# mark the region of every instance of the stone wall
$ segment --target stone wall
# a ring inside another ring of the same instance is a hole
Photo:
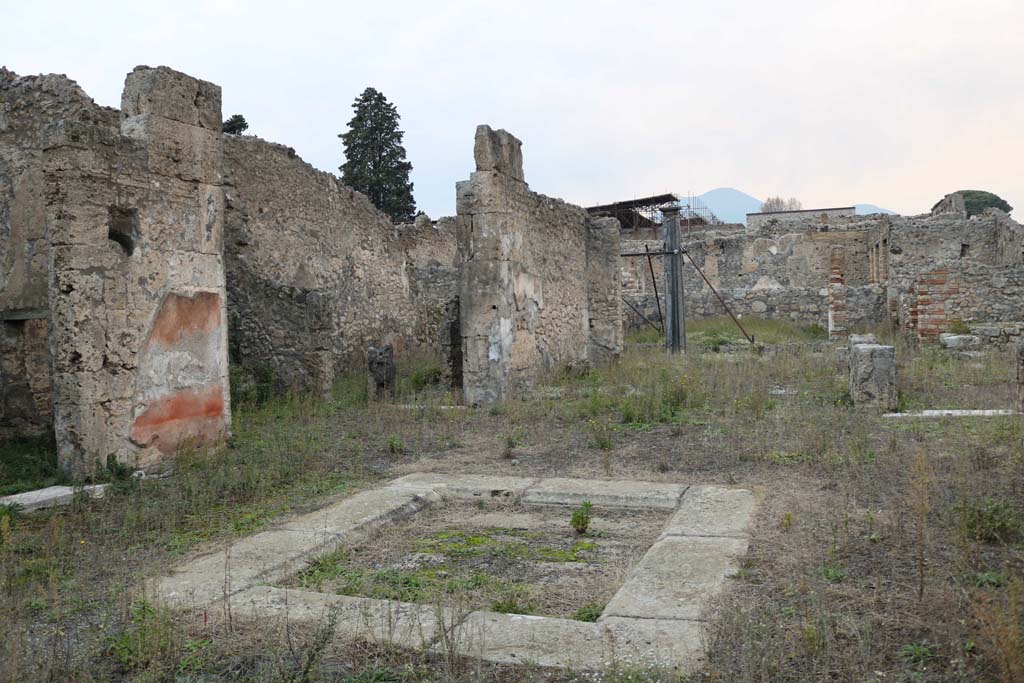
[[[464,392],[466,402],[473,404],[501,401],[532,385],[542,373],[557,366],[579,364],[589,360],[591,321],[587,271],[588,259],[605,271],[619,252],[618,234],[607,222],[593,223],[584,209],[531,192],[523,178],[521,142],[509,133],[480,126],[477,130],[474,149],[476,169],[469,180],[457,184],[457,207],[460,258],[464,261],[460,281]],[[614,314],[606,286],[595,297],[595,348],[602,357],[618,354],[614,333],[609,330]]]
[[[0,441],[11,439],[52,435],[52,405],[48,329],[49,324],[46,318],[32,318],[21,320],[0,320]]]
[[[61,467],[72,476],[84,476],[110,456],[133,467],[158,468],[182,446],[217,442],[229,429],[223,263],[221,257],[223,203],[220,144],[220,88],[165,68],[139,67],[127,76],[120,112],[95,105],[74,83],[61,76],[18,78],[8,72],[0,73],[0,232],[0,317],[2,324],[3,424],[8,431],[47,432],[51,413]]]
[[[453,219],[425,226],[396,226],[363,195],[343,185],[337,177],[313,168],[287,147],[248,136],[224,135],[227,205],[225,253],[233,362],[270,368],[280,389],[328,391],[338,371],[365,368],[367,345],[391,343],[399,356],[417,349],[438,350],[444,304],[456,294],[456,276],[453,266],[456,251]]]
[[[73,81],[62,75],[31,76],[21,77],[0,67],[0,329],[0,438],[35,436],[52,432],[52,403],[49,352],[48,278],[50,258],[50,247],[46,226],[46,185],[44,176],[43,149],[64,123],[102,126],[113,133],[119,124],[119,111],[96,105]]]
[[[838,207],[818,209],[806,209],[789,211],[763,212],[750,213],[746,214],[746,222],[749,230],[756,230],[776,224],[794,221],[802,223],[809,223],[824,227],[828,226],[835,218],[851,217],[856,215],[855,207]]]

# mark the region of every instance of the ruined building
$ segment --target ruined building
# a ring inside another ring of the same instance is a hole
[[[523,177],[520,142],[508,133],[480,126],[475,143],[476,172],[457,189],[458,217],[395,226],[362,195],[302,161],[292,149],[251,137],[221,133],[220,87],[165,68],[138,67],[127,76],[120,111],[98,105],[65,76],[20,77],[0,69],[0,438],[54,434],[62,469],[79,477],[111,458],[135,468],[158,469],[183,446],[219,442],[230,430],[229,363],[273,377],[277,389],[328,392],[338,372],[365,368],[367,345],[391,343],[398,357],[418,349],[441,353],[447,377],[471,404],[504,400],[556,366],[615,358],[622,348],[617,221],[591,219],[581,208],[531,192]]]
[[[935,337],[958,321],[975,329],[997,345],[1018,334],[1024,318],[1024,227],[996,208],[968,218],[963,202],[951,194],[928,214],[916,216],[882,215],[856,216],[847,211],[763,213],[755,224],[699,227],[683,233],[682,244],[732,310],[742,315],[776,318],[827,328],[832,337],[843,337],[852,328],[888,323],[924,338]],[[648,264],[644,258],[623,259],[624,296],[637,310],[655,321],[658,315]],[[724,314],[724,309],[695,268],[684,267],[687,315],[698,318]],[[625,252],[658,251],[661,241],[622,241]],[[630,326],[643,324],[642,318],[628,310]],[[655,258],[656,283],[661,286],[661,263]]]

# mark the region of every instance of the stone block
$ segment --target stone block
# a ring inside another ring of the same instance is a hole
[[[516,498],[523,496],[527,489],[536,483],[536,479],[519,477],[476,475],[452,475],[440,473],[415,473],[398,478],[391,482],[388,487],[418,491],[435,491],[443,496],[467,500]]]
[[[148,154],[148,169],[150,173],[191,182],[197,182],[213,185],[220,185],[222,181],[221,133],[212,129],[187,125],[150,113],[145,113],[125,119],[120,130],[124,136],[137,140],[146,147]]]
[[[558,478],[542,479],[538,484],[529,488],[523,497],[524,503],[578,505],[587,499],[596,507],[623,507],[675,509],[687,486],[675,484],[620,480],[611,481]]]
[[[736,489],[717,486],[691,486],[686,490],[679,508],[670,519],[663,532],[667,536],[718,536],[744,538],[749,537],[753,512],[755,507],[754,493],[748,489]]]
[[[748,542],[745,538],[665,537],[654,544],[630,574],[625,583],[607,605],[600,620],[605,621],[611,617],[627,617],[643,619],[674,619],[701,620],[706,602],[722,588],[728,575],[735,572],[738,566],[738,558],[746,553]]]
[[[377,490],[361,492],[340,502],[317,511],[296,517],[281,524],[280,528],[290,530],[320,530],[328,533],[351,536],[370,531],[392,521],[412,515],[441,498],[433,490],[392,488],[385,488]]]
[[[898,404],[897,371],[894,347],[875,344],[859,344],[851,347],[850,354],[850,395],[855,405],[875,408],[887,412],[895,410]]]
[[[484,612],[473,612],[456,628],[451,638],[451,647],[460,654],[496,663],[528,665],[588,670],[604,668],[606,647],[603,627],[598,624],[535,616]],[[442,642],[431,649],[436,652],[445,652],[445,646]]]
[[[981,340],[978,336],[971,335],[944,333],[939,334],[939,343],[941,347],[952,350],[962,350],[976,348],[981,345]]]
[[[479,125],[476,130],[474,145],[474,157],[477,171],[495,171],[521,181],[524,180],[521,141],[511,134],[504,130],[493,130],[489,125]]]
[[[128,117],[150,114],[193,126],[202,127],[220,134],[222,122],[221,109],[221,88],[214,84],[162,66],[153,68],[139,65],[126,77],[121,106],[124,115]]]
[[[703,622],[687,620],[639,619],[615,617],[610,617],[601,621],[606,630],[606,637],[608,644],[607,661],[623,663],[640,668],[650,667],[672,669],[680,673],[684,673],[696,670],[704,659],[704,650],[702,634]]]
[[[291,622],[315,625],[324,623],[332,613],[336,617],[334,636],[345,641],[365,641],[394,645],[415,650],[423,650],[458,619],[452,610],[439,606],[336,595],[266,586],[255,586],[230,597],[233,615],[239,619],[265,623],[267,619],[286,619]]]

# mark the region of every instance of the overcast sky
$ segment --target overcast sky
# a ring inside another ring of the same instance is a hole
[[[345,129],[353,99],[368,85],[380,90],[399,107],[419,207],[435,217],[454,213],[454,183],[472,171],[472,138],[478,122],[507,129],[523,140],[526,178],[534,190],[584,205],[668,191],[693,194],[728,185],[762,198],[774,194],[798,197],[806,207],[873,203],[903,213],[923,213],[946,192],[964,188],[993,190],[1024,212],[1024,2],[1020,0],[693,2],[517,1],[244,2],[233,0],[158,2],[3,2],[0,8],[0,63],[21,74],[65,72],[101,104],[118,106],[125,74],[138,64],[166,65],[223,86],[224,114],[244,113],[255,135],[291,146],[312,165],[334,172],[343,159],[338,134]]]

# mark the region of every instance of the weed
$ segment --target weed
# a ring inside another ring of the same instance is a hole
[[[935,657],[936,655],[932,648],[925,642],[908,644],[903,646],[900,651],[902,658],[913,664],[923,668],[927,661]]]
[[[971,333],[971,329],[963,320],[957,319],[953,319],[949,321],[949,333],[957,335],[965,335]]]
[[[606,421],[591,419],[588,423],[592,446],[597,448],[602,451],[608,451],[612,449],[613,445],[613,430],[610,424]]]
[[[571,526],[577,533],[581,535],[586,533],[590,523],[592,506],[591,502],[584,500],[578,509],[573,511],[570,522]]]
[[[997,588],[1003,586],[1005,582],[1005,578],[1001,573],[995,572],[976,572],[969,578],[974,586],[980,588]]]
[[[957,527],[970,538],[987,543],[1005,543],[1014,539],[1020,531],[1021,523],[1019,515],[1014,506],[1005,501],[985,497],[978,501],[963,499],[954,509],[957,521]]]
[[[513,614],[530,615],[534,613],[535,609],[529,598],[529,592],[527,588],[523,587],[516,587],[507,591],[502,597],[491,604],[490,608],[493,612]]]
[[[788,531],[792,527],[793,523],[793,516],[791,512],[786,512],[783,516],[780,525],[783,531]]]
[[[911,481],[909,496],[909,504],[914,516],[917,573],[918,577],[918,600],[923,598],[925,583],[925,564],[927,536],[927,520],[931,507],[931,475],[927,455],[923,450],[919,450],[912,463]]]
[[[405,446],[403,440],[398,435],[393,435],[388,437],[386,444],[388,452],[392,454],[401,454],[405,452]]]
[[[841,566],[833,565],[824,565],[822,569],[822,574],[827,581],[831,583],[840,583],[844,581],[848,574],[847,570]]]
[[[605,605],[597,603],[588,603],[578,609],[573,615],[573,619],[584,622],[596,622],[602,613]]]

